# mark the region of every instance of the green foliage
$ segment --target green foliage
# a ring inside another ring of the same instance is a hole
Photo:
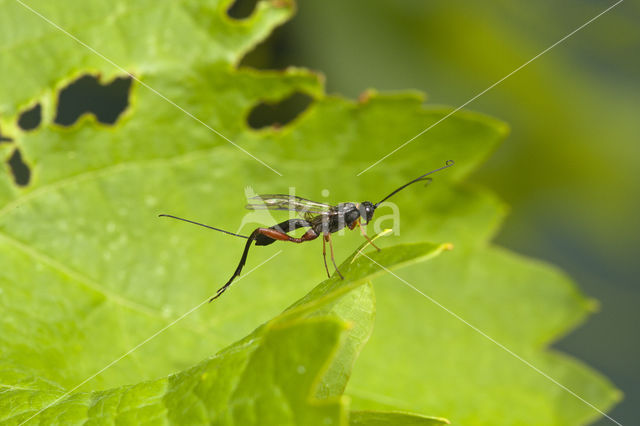
[[[245,185],[257,193],[284,192],[293,185],[298,194],[317,199],[326,187],[331,191],[330,201],[377,199],[411,178],[455,158],[457,165],[439,176],[426,192],[417,187],[395,197],[402,210],[402,231],[394,242],[439,241],[454,243],[456,250],[436,260],[408,267],[404,279],[605,410],[617,396],[608,382],[582,364],[545,350],[547,344],[583,319],[590,306],[567,279],[546,266],[529,262],[487,245],[503,215],[503,206],[487,191],[460,183],[493,149],[506,132],[506,125],[476,113],[458,112],[360,178],[355,174],[451,111],[422,105],[424,98],[416,93],[381,95],[371,91],[358,102],[324,94],[321,76],[302,69],[266,73],[234,67],[244,53],[293,12],[287,1],[262,2],[250,19],[237,22],[226,17],[227,0],[210,3],[188,2],[29,2],[30,6],[135,76],[129,107],[114,126],[104,126],[88,115],[68,129],[52,124],[59,89],[83,73],[99,74],[104,83],[123,73],[16,2],[2,1],[0,130],[14,142],[1,145],[6,158],[16,145],[33,172],[28,187],[16,187],[8,170],[0,176],[0,387],[0,417],[11,423],[25,419],[206,299],[227,279],[238,260],[243,241],[156,217],[159,212],[176,214],[235,231],[240,225]],[[268,424],[346,422],[349,408],[344,388],[358,410],[404,409],[442,416],[466,423],[577,424],[596,416],[593,411],[392,277],[383,278],[376,289],[378,317],[370,345],[364,346],[373,328],[373,288],[363,283],[384,271],[363,256],[343,264],[346,281],[331,279],[312,289],[324,274],[318,244],[288,245],[283,243],[252,250],[245,274],[220,300],[197,310],[91,380],[37,418],[43,422],[93,420],[104,423],[117,419],[130,423],[173,421]],[[299,91],[314,97],[312,105],[288,126],[255,131],[246,125],[247,114],[259,101],[280,99]],[[386,267],[399,266],[437,253],[445,246],[422,243],[397,246],[367,255]],[[396,424],[441,421],[391,412],[361,412],[350,418],[354,424],[374,424],[385,416]],[[25,133],[15,125],[18,112],[37,101],[43,105],[43,122],[37,130]],[[166,101],[160,93],[284,175],[279,176]],[[336,237],[338,259],[353,251],[356,235]],[[242,223],[241,233],[256,224]],[[297,299],[291,310],[279,313]],[[364,345],[363,357],[353,366]]]
[[[127,424],[168,421],[178,424],[331,424],[346,424],[348,401],[342,394],[357,354],[368,338],[373,327],[375,309],[372,286],[366,282],[380,272],[362,257],[351,263],[351,256],[340,268],[351,278],[343,280],[334,277],[321,284],[302,300],[243,339],[194,367],[168,377],[108,390],[67,395],[61,391],[39,390],[34,387],[7,386],[7,390],[0,396],[1,420],[10,423],[20,423],[29,419],[41,409],[45,409],[37,418],[44,423],[101,423],[122,422]],[[444,248],[425,243],[392,247],[369,255],[378,262],[391,263],[397,266],[407,262],[424,260],[438,254]],[[372,416],[377,419],[394,418],[395,414],[369,411],[358,414],[359,424],[376,424],[362,420]],[[402,422],[423,424],[421,416],[403,415]]]
[[[399,412],[381,412],[359,411],[355,411],[350,414],[350,425],[354,426],[365,425],[369,426],[392,425],[421,426],[440,425],[444,423],[446,424],[450,423],[444,419],[431,417],[411,415],[411,414]]]

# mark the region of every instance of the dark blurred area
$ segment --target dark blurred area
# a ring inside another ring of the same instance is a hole
[[[132,79],[123,77],[116,78],[109,82],[101,82],[98,76],[85,75],[72,82],[59,93],[58,108],[54,123],[65,126],[69,126],[75,123],[82,114],[89,113],[94,114],[98,122],[105,124],[113,124],[128,105],[129,95]]]
[[[636,119],[640,108],[640,57],[640,8],[630,2],[624,2],[475,100],[467,108],[497,117],[511,125],[511,135],[472,179],[496,191],[512,208],[495,242],[514,251],[555,264],[571,275],[588,295],[600,301],[600,312],[554,346],[577,357],[609,377],[625,393],[625,399],[609,415],[623,424],[633,424],[640,414],[640,345],[638,335],[640,293],[637,284],[640,237],[640,177],[636,163],[640,155],[640,120]],[[429,103],[458,107],[613,4],[599,1],[538,2],[512,1],[483,2],[406,0],[399,2],[373,0],[368,3],[332,1],[298,3],[298,14],[248,55],[240,65],[263,69],[281,69],[293,64],[324,72],[328,92],[355,98],[366,89],[390,90],[419,89],[429,94]],[[85,112],[91,112],[104,124],[113,124],[127,105],[131,80],[122,78],[106,83],[86,75],[61,92],[56,124],[71,125]],[[309,104],[310,98],[298,94],[279,103],[258,105],[248,117],[253,128],[286,124]],[[28,170],[17,149],[9,161],[17,180],[28,183]],[[19,117],[22,129],[36,129],[41,118],[37,105]],[[252,14],[256,1],[238,1],[228,13],[240,20]],[[389,141],[390,150],[404,141]],[[610,424],[609,420],[599,420],[598,425]]]
[[[248,125],[255,129],[260,129],[266,127],[278,127],[283,126],[294,120],[297,116],[309,106],[312,100],[311,96],[301,93],[296,93],[279,102],[273,103],[262,102],[255,106],[250,112],[247,119]]]

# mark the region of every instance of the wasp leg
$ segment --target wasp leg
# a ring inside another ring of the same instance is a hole
[[[326,241],[328,241],[328,235],[330,234],[324,234],[323,239],[323,257],[325,269],[327,273],[328,278],[330,278],[330,274],[328,269],[326,257]]]
[[[215,295],[208,300],[210,302],[220,297],[231,284],[236,277],[239,276],[246,262],[249,249],[252,243],[262,235],[274,240],[289,241],[296,243],[300,243],[312,240],[318,237],[318,234],[310,228],[306,233],[299,238],[292,237],[281,231],[271,228],[258,228],[253,231],[249,237],[244,249],[241,259],[234,273],[227,283],[217,291]]]
[[[359,222],[361,232],[362,234],[371,245],[379,251],[380,251],[380,248],[376,246],[366,233],[364,226],[360,223]]]
[[[305,220],[301,219],[290,219],[273,226],[269,227],[269,229],[273,229],[284,233],[288,233],[299,228],[304,227],[311,227],[311,223]],[[271,244],[277,240],[264,234],[259,234],[256,239],[256,245],[259,246],[267,245]]]
[[[335,261],[334,255],[332,242],[331,239],[330,234],[325,234],[326,239],[329,243],[331,258],[331,259],[336,271],[342,280],[343,279],[344,279],[343,275],[341,274]]]

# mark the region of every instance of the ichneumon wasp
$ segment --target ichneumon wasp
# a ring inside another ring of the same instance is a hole
[[[295,243],[301,243],[313,240],[322,235],[324,265],[328,276],[330,277],[326,259],[326,243],[329,244],[331,259],[335,269],[340,278],[344,278],[338,268],[334,257],[331,234],[337,232],[347,226],[351,231],[358,225],[362,234],[372,246],[379,250],[367,235],[364,226],[372,220],[376,208],[383,202],[410,185],[422,181],[429,183],[432,179],[427,176],[444,169],[450,167],[454,164],[454,160],[448,160],[444,166],[424,174],[401,186],[375,204],[369,201],[364,201],[360,203],[346,202],[334,206],[291,195],[279,194],[270,194],[258,195],[249,199],[255,201],[246,205],[246,209],[257,210],[262,209],[292,211],[297,212],[301,218],[287,220],[270,227],[258,227],[248,236],[237,234],[190,220],[166,214],[158,215],[184,221],[248,240],[237,268],[226,284],[219,289],[209,302],[219,297],[231,284],[235,278],[239,276],[246,262],[249,249],[254,241],[256,246],[265,246],[278,241],[289,241]],[[293,237],[287,234],[299,228],[309,228],[300,238]]]

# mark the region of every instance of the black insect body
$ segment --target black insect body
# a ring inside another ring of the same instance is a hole
[[[331,234],[337,232],[346,227],[352,230],[359,226],[361,233],[373,247],[379,250],[367,235],[364,226],[370,222],[377,207],[386,200],[411,184],[422,181],[430,182],[432,178],[427,178],[428,175],[452,166],[454,162],[450,160],[442,167],[426,173],[398,188],[378,202],[374,204],[368,201],[357,203],[348,202],[333,206],[295,196],[282,194],[270,194],[260,195],[251,198],[252,202],[245,207],[252,210],[280,210],[297,212],[302,218],[290,219],[270,227],[260,227],[256,229],[248,236],[233,233],[196,222],[171,215],[161,214],[160,216],[169,217],[202,226],[239,237],[247,239],[240,261],[234,273],[225,285],[219,289],[209,301],[216,299],[229,287],[235,278],[239,276],[246,262],[249,250],[254,240],[256,246],[265,246],[278,241],[289,241],[295,243],[301,243],[313,240],[322,235],[324,265],[328,276],[330,276],[326,258],[326,243],[329,243],[331,259],[338,276],[343,277],[338,268],[334,257]],[[299,228],[310,228],[300,237],[293,237],[287,234]]]

